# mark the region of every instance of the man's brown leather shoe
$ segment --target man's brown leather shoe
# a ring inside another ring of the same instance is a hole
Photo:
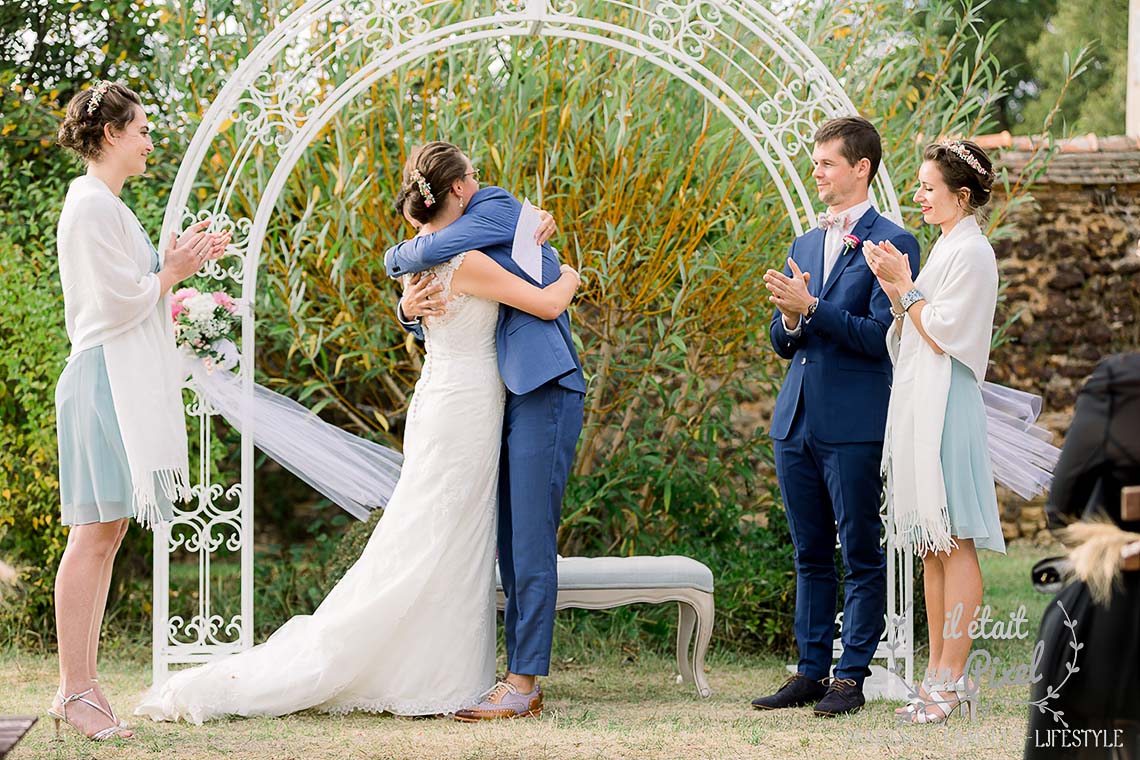
[[[535,717],[541,714],[543,701],[541,688],[536,684],[534,690],[527,694],[522,694],[508,681],[500,681],[487,693],[482,701],[474,707],[455,711],[454,720],[462,722],[476,722],[486,720],[509,719],[528,717]]]

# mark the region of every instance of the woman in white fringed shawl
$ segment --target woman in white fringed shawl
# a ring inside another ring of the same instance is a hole
[[[993,250],[974,215],[989,200],[993,179],[992,163],[981,148],[969,141],[947,141],[927,146],[914,199],[920,206],[926,223],[939,226],[942,232],[917,280],[912,281],[905,257],[889,243],[864,245],[864,255],[892,302],[894,324],[886,336],[894,370],[883,457],[889,513],[896,541],[922,555],[931,658],[917,698],[897,714],[909,723],[940,723],[959,710],[971,719],[977,696],[965,673],[971,646],[972,624],[982,603],[983,587],[976,549],[1005,552],[987,440],[986,414],[980,389],[988,363],[999,277]]]
[[[57,238],[66,327],[72,350],[56,388],[62,523],[71,527],[56,578],[55,595],[61,686],[48,712],[57,729],[63,721],[91,739],[128,738],[133,734],[119,722],[98,684],[96,668],[99,640],[114,558],[132,515],[145,525],[172,517],[171,501],[189,495],[186,429],[182,408],[181,383],[167,293],[209,260],[223,256],[230,235],[204,232],[208,220],[192,226],[159,256],[139,222],[119,197],[126,178],[145,173],[147,157],[153,149],[149,125],[138,95],[123,85],[103,80],[73,97],[59,131],[58,142],[82,157],[88,171],[71,182],[60,217]]]

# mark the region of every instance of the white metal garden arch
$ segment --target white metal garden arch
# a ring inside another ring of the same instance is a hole
[[[816,126],[825,119],[856,112],[841,86],[806,45],[759,1],[745,0],[309,0],[281,22],[239,66],[202,119],[179,170],[164,217],[162,240],[191,220],[209,216],[235,233],[229,257],[209,264],[204,274],[241,288],[242,321],[240,374],[247,397],[253,394],[255,298],[259,260],[269,222],[286,180],[305,150],[330,120],[375,81],[432,53],[485,40],[532,35],[579,40],[611,48],[651,63],[696,90],[740,132],[765,166],[797,233],[815,222],[814,198],[801,177]],[[237,483],[210,469],[208,457],[202,456],[194,488],[197,502],[156,533],[154,552],[154,682],[165,680],[170,664],[201,662],[251,646],[253,613],[253,419],[242,424],[240,478]],[[911,606],[913,580],[910,556],[892,547],[888,554],[888,631],[877,655],[911,681],[913,661]],[[212,594],[211,558],[221,546],[241,554],[240,611],[227,617],[218,613]],[[198,592],[187,614],[171,614],[169,572],[171,552],[181,550],[198,556]],[[222,133],[238,143],[220,187],[204,185],[198,172]],[[880,168],[872,191],[879,209],[897,221],[901,216],[886,166]],[[197,400],[187,410],[200,419],[198,446],[204,452],[211,443],[211,409]],[[239,183],[258,203],[252,219],[238,212],[233,198]],[[274,168],[268,179],[246,170],[257,150]]]

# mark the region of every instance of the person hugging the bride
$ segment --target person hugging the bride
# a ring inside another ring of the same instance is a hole
[[[479,705],[495,681],[495,536],[506,389],[500,375],[503,346],[496,341],[501,304],[513,314],[549,326],[564,313],[579,285],[578,274],[568,266],[555,266],[545,288],[508,271],[473,247],[429,269],[439,285],[439,314],[422,320],[427,353],[410,402],[404,436],[404,467],[382,517],[361,556],[312,614],[290,619],[263,644],[197,668],[182,671],[150,690],[136,712],[156,720],[185,720],[196,723],[229,715],[276,716],[311,708],[333,713],[361,710],[409,715],[448,714]],[[420,237],[438,233],[459,219],[478,186],[469,160],[454,146],[442,151],[428,146],[413,152],[403,172],[400,209],[420,224]]]

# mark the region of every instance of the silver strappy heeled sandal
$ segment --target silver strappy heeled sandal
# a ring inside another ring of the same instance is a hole
[[[94,686],[84,691],[64,697],[61,692],[57,692],[61,698],[60,711],[56,711],[54,707],[48,709],[46,714],[53,719],[56,737],[60,735],[60,724],[65,723],[87,738],[93,741],[104,741],[111,738],[130,738],[130,736],[121,736],[124,730],[112,713],[101,706],[87,697],[94,692]],[[66,705],[74,702],[80,702],[94,709],[114,722],[114,725],[100,730],[91,735],[86,734],[67,717]]]
[[[108,704],[108,708],[111,713],[111,718],[118,723],[119,727],[128,730],[132,728],[125,720],[118,719],[114,712],[113,708]],[[90,683],[95,684],[95,688],[98,688],[98,678],[92,678]],[[62,700],[62,693],[57,692]],[[103,697],[104,701],[107,701],[105,695]]]
[[[913,712],[898,716],[901,722],[913,724],[945,724],[961,707],[961,712],[968,721],[973,721],[977,706],[977,697],[975,692],[969,688],[965,674],[952,684],[940,684],[929,692],[930,698]],[[938,712],[931,712],[932,708]]]
[[[916,695],[904,707],[896,710],[895,715],[901,719],[906,719],[922,708],[929,696],[930,692],[933,688],[933,679],[928,675],[923,678]]]

